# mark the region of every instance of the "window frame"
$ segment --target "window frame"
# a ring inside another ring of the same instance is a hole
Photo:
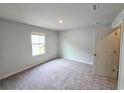
[[[32,56],[38,56],[46,54],[46,35],[44,32],[31,32],[31,42],[32,52]],[[40,53],[35,55],[33,55],[33,45],[39,45],[39,46],[43,44],[41,43],[35,43],[37,44],[32,43],[32,35],[36,35],[43,36],[45,37],[45,42],[43,46],[44,48],[45,53],[44,51],[44,53]]]

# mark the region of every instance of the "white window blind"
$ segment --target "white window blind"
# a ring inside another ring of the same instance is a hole
[[[32,55],[35,56],[45,54],[45,33],[38,33],[32,32],[31,34],[32,48]]]

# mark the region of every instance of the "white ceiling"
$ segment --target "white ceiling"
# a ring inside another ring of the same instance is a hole
[[[59,30],[57,31],[66,30],[84,26],[82,27],[92,26],[97,22],[101,24],[110,24],[120,12],[124,7],[124,4],[99,4],[99,9],[95,11],[92,11],[91,6],[92,4],[79,3],[69,4],[62,3],[56,4],[49,3],[45,4],[46,3],[36,4],[2,4],[1,2],[0,7],[0,17],[5,19],[9,19],[15,21],[16,21],[33,25],[54,30]],[[61,18],[65,21],[62,24],[58,23],[58,19]]]

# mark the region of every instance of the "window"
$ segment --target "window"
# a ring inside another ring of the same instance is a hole
[[[45,54],[45,33],[38,33],[32,32],[31,34],[32,48],[32,55],[34,56],[38,55]]]

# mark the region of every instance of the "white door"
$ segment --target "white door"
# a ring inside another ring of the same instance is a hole
[[[96,31],[95,33],[94,52],[95,53],[94,56],[94,73],[97,74],[103,75],[106,76],[110,76],[110,77],[112,76],[113,62],[114,57],[113,54],[114,47],[112,46],[114,46],[113,31]]]

